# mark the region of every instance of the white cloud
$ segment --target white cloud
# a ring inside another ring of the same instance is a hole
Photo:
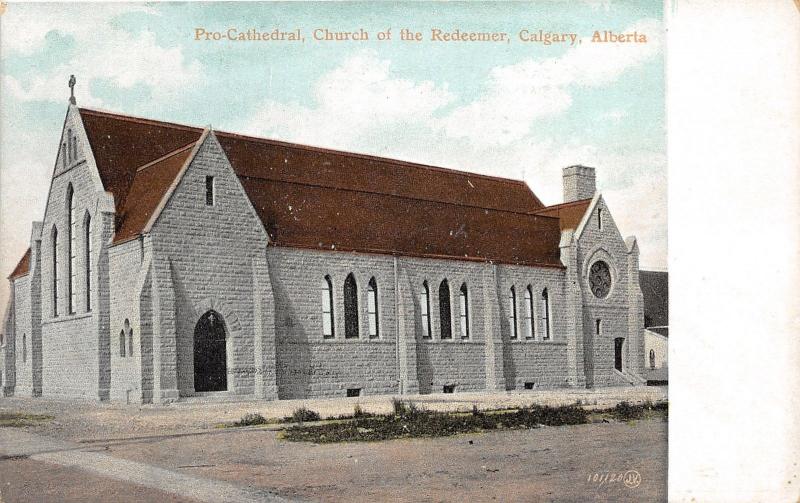
[[[581,3],[588,6],[593,10],[602,10],[608,12],[611,8],[612,4],[612,0],[581,0]]]
[[[155,101],[166,101],[177,91],[197,80],[201,74],[201,65],[197,60],[187,61],[180,47],[164,47],[158,44],[153,33],[145,31],[133,35],[121,29],[112,22],[117,15],[133,12],[157,13],[147,6],[109,3],[73,5],[66,4],[12,5],[4,16],[0,41],[4,49],[4,58],[15,55],[32,55],[44,47],[46,34],[53,32],[73,38],[76,49],[72,57],[23,80],[7,74],[3,79],[3,86],[10,96],[20,101],[44,101],[63,102],[67,96],[66,80],[71,73],[77,76],[76,96],[82,105],[103,106],[102,100],[91,94],[90,83],[95,80],[105,80],[120,88],[130,88],[141,83],[149,88]]]
[[[119,15],[134,12],[145,12],[156,15],[156,10],[146,6],[126,3],[107,2],[74,6],[66,3],[30,4],[11,4],[2,18],[2,44],[6,54],[18,53],[29,55],[39,51],[44,47],[46,35],[52,31],[74,36],[78,39],[84,40],[94,37],[98,34],[98,30],[104,30],[110,20]]]
[[[530,59],[512,65],[494,68],[491,72],[485,93],[477,100],[453,111],[444,123],[449,136],[467,138],[474,142],[504,146],[529,134],[534,120],[555,116],[567,110],[572,104],[570,86],[599,87],[615,81],[626,71],[639,65],[659,52],[662,45],[661,23],[655,20],[643,20],[629,27],[624,33],[638,32],[648,34],[648,43],[590,43],[590,37],[558,58]]]
[[[297,141],[334,146],[351,145],[353,141],[382,128],[399,128],[426,118],[452,101],[453,97],[446,87],[438,87],[430,81],[416,83],[409,80],[392,78],[389,69],[391,62],[379,59],[373,51],[363,51],[345,60],[343,64],[320,78],[314,87],[315,107],[311,108],[292,103],[282,103],[271,100],[266,101],[251,118],[247,129],[256,134],[267,134]]]
[[[609,121],[615,124],[619,123],[628,115],[626,110],[620,109],[614,109],[601,113],[599,116],[599,121],[604,122]]]

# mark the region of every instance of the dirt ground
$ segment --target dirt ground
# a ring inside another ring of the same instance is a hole
[[[0,462],[0,500],[4,503],[30,503],[53,502],[66,503],[105,502],[129,503],[144,502],[175,503],[192,503],[193,500],[182,498],[166,492],[145,488],[138,485],[96,476],[79,469],[60,466],[55,464],[25,459],[5,459]]]
[[[120,463],[135,462],[185,476],[183,480],[225,482],[247,490],[273,492],[288,499],[306,501],[406,501],[410,502],[511,501],[610,501],[666,501],[667,467],[667,422],[659,419],[505,431],[429,439],[405,439],[371,443],[312,444],[283,441],[278,427],[216,428],[217,423],[239,419],[245,412],[259,412],[268,417],[283,417],[303,405],[326,416],[350,413],[356,403],[369,412],[389,412],[392,397],[366,397],[351,399],[280,402],[180,403],[167,406],[139,406],[26,398],[0,399],[0,412],[54,415],[54,420],[16,430],[68,443],[70,452],[104,453]],[[88,467],[54,465],[34,456],[2,456],[5,447],[0,444],[0,495],[3,503],[21,501],[193,501],[191,492],[162,492],[162,485],[139,486],[123,478],[102,477]],[[580,402],[597,407],[609,407],[621,400],[633,402],[665,400],[667,388],[626,388],[532,394],[517,393],[497,394],[484,393],[412,397],[415,403],[432,410],[470,410],[474,404],[483,409],[542,403],[551,405]]]
[[[456,502],[469,501],[611,501],[666,501],[667,467],[667,423],[662,421],[641,421],[629,423],[607,423],[476,434],[434,439],[395,440],[376,443],[310,444],[282,441],[277,432],[260,430],[236,431],[215,434],[132,442],[108,447],[108,453],[116,457],[152,463],[162,467],[250,486],[273,489],[280,495],[313,501],[358,501]],[[620,475],[635,469],[641,476],[639,487],[629,488],[620,480],[610,483],[610,474]],[[601,484],[600,477],[609,480]]]

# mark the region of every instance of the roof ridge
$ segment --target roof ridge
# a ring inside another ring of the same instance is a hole
[[[488,175],[451,168],[398,159],[359,152],[354,152],[326,147],[304,144],[282,140],[260,137],[225,131],[215,130],[216,135],[226,136],[237,139],[262,143],[275,144],[286,147],[312,151],[344,155],[391,163],[408,167],[413,167],[470,177],[474,177],[489,180],[523,185],[528,186],[523,180]]]
[[[591,201],[592,198],[583,199],[564,203],[561,203],[549,206],[546,206],[535,211],[537,213],[555,209],[558,209],[575,205],[584,204],[587,202]]]
[[[225,131],[215,130],[215,134],[246,140],[272,144],[276,144],[292,148],[352,156],[386,162],[394,164],[425,169],[464,176],[470,176],[500,182],[518,184],[527,186],[524,180],[481,174],[457,169],[386,157],[366,153],[349,151],[313,145],[308,145],[289,141],[255,136]],[[145,124],[166,126],[178,129],[197,131],[203,132],[203,127],[158,120],[128,115],[102,110],[86,108],[79,108],[79,111],[97,115],[110,117]]]
[[[188,149],[192,147],[196,144],[198,140],[195,140],[173,151],[166,154],[159,158],[149,162],[139,167],[136,171],[137,173],[151,167],[156,164]]]
[[[204,128],[199,126],[194,126],[172,122],[121,114],[103,110],[84,108],[79,108],[79,112],[93,114],[99,116],[105,116],[138,123],[152,125],[158,125],[178,129],[202,132]]]

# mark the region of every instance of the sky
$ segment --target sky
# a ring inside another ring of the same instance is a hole
[[[32,221],[42,219],[69,95],[68,76],[76,75],[75,95],[79,106],[357,152],[524,180],[546,205],[562,202],[561,168],[575,163],[596,167],[598,185],[623,236],[638,236],[641,268],[666,269],[667,223],[666,142],[662,2],[587,0],[582,2],[436,3],[255,2],[130,4],[126,3],[9,4],[0,21],[0,268],[5,277],[28,247]],[[225,33],[229,28],[290,31],[300,29],[305,41],[238,42],[194,40],[197,28]],[[431,29],[509,33],[509,43],[429,41]],[[546,45],[518,39],[520,30],[578,34],[583,43]],[[646,33],[648,43],[590,43],[594,30]],[[337,32],[364,29],[371,37],[366,41],[325,42],[312,40],[315,28]],[[399,41],[402,27],[424,34],[421,42]],[[5,305],[7,285],[0,286],[0,302]],[[391,31],[390,40],[378,40],[378,32]]]

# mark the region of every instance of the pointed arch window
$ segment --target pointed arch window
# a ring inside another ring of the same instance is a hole
[[[91,224],[91,217],[87,211],[84,218],[84,230],[83,234],[84,240],[84,250],[85,254],[84,261],[85,266],[84,271],[85,275],[84,280],[86,311],[91,311],[91,285],[92,255],[93,252],[92,247]]]
[[[508,302],[509,302],[508,309],[508,319],[510,327],[510,339],[518,339],[517,324],[517,315],[516,296],[515,287],[511,286],[509,293]]]
[[[68,153],[67,160],[70,164],[71,163],[73,159],[72,155],[73,151],[73,141],[72,130],[68,128],[67,133],[67,155]]]
[[[470,337],[469,328],[469,313],[468,292],[466,283],[462,283],[459,291],[460,311],[460,329],[461,337],[465,339]]]
[[[356,338],[359,336],[358,303],[358,298],[357,287],[354,275],[351,272],[346,278],[344,284],[345,338]]]
[[[597,212],[598,229],[602,230],[603,228],[603,215],[602,208],[598,207]]]
[[[525,319],[525,329],[527,330],[526,337],[528,339],[535,339],[535,331],[533,297],[532,287],[528,285],[525,291],[524,297]]]
[[[206,198],[206,205],[211,206],[215,205],[215,181],[213,176],[205,176]]]
[[[550,302],[548,290],[546,287],[542,292],[541,297],[540,315],[542,328],[543,340],[549,340],[551,336],[550,315]]]
[[[430,311],[430,291],[427,281],[423,281],[423,291],[420,295],[420,307],[421,311],[422,333],[423,338],[431,338],[432,334],[431,328]]]
[[[22,359],[24,364],[27,360],[27,336],[24,332],[22,340],[23,345],[22,352]]]
[[[52,264],[52,313],[54,317],[59,316],[58,307],[60,295],[59,268],[58,239],[58,233],[57,228],[53,225],[51,242]]]
[[[61,153],[62,161],[62,167],[65,168],[67,167],[67,161],[68,163],[67,156],[67,145],[65,141],[64,143],[62,143]]]
[[[72,161],[74,161],[78,158],[77,151],[77,138],[73,133],[72,136],[72,150],[71,157]]]
[[[72,185],[70,184],[67,189],[67,209],[69,226],[68,227],[68,254],[69,258],[68,267],[68,300],[69,298],[68,310],[69,314],[74,314],[77,303],[77,291],[76,287],[77,265],[77,250],[76,241],[78,240],[77,223],[76,199]]]
[[[322,320],[323,334],[324,338],[334,338],[334,325],[333,302],[333,291],[331,277],[326,275],[323,282],[321,292]]]
[[[125,336],[123,337],[127,339],[127,356],[133,356],[133,342],[132,335],[133,337],[133,332],[132,328],[128,319],[124,319],[124,330]],[[122,355],[125,356],[125,354]]]
[[[374,338],[378,337],[379,333],[378,298],[378,290],[377,283],[374,277],[369,280],[368,287],[368,297],[367,299],[368,305],[369,337]]]
[[[126,344],[125,331],[121,330],[119,334],[119,356],[121,357],[125,357],[126,355]]]
[[[451,339],[452,337],[450,292],[448,280],[445,279],[440,283],[439,292],[440,339]]]

